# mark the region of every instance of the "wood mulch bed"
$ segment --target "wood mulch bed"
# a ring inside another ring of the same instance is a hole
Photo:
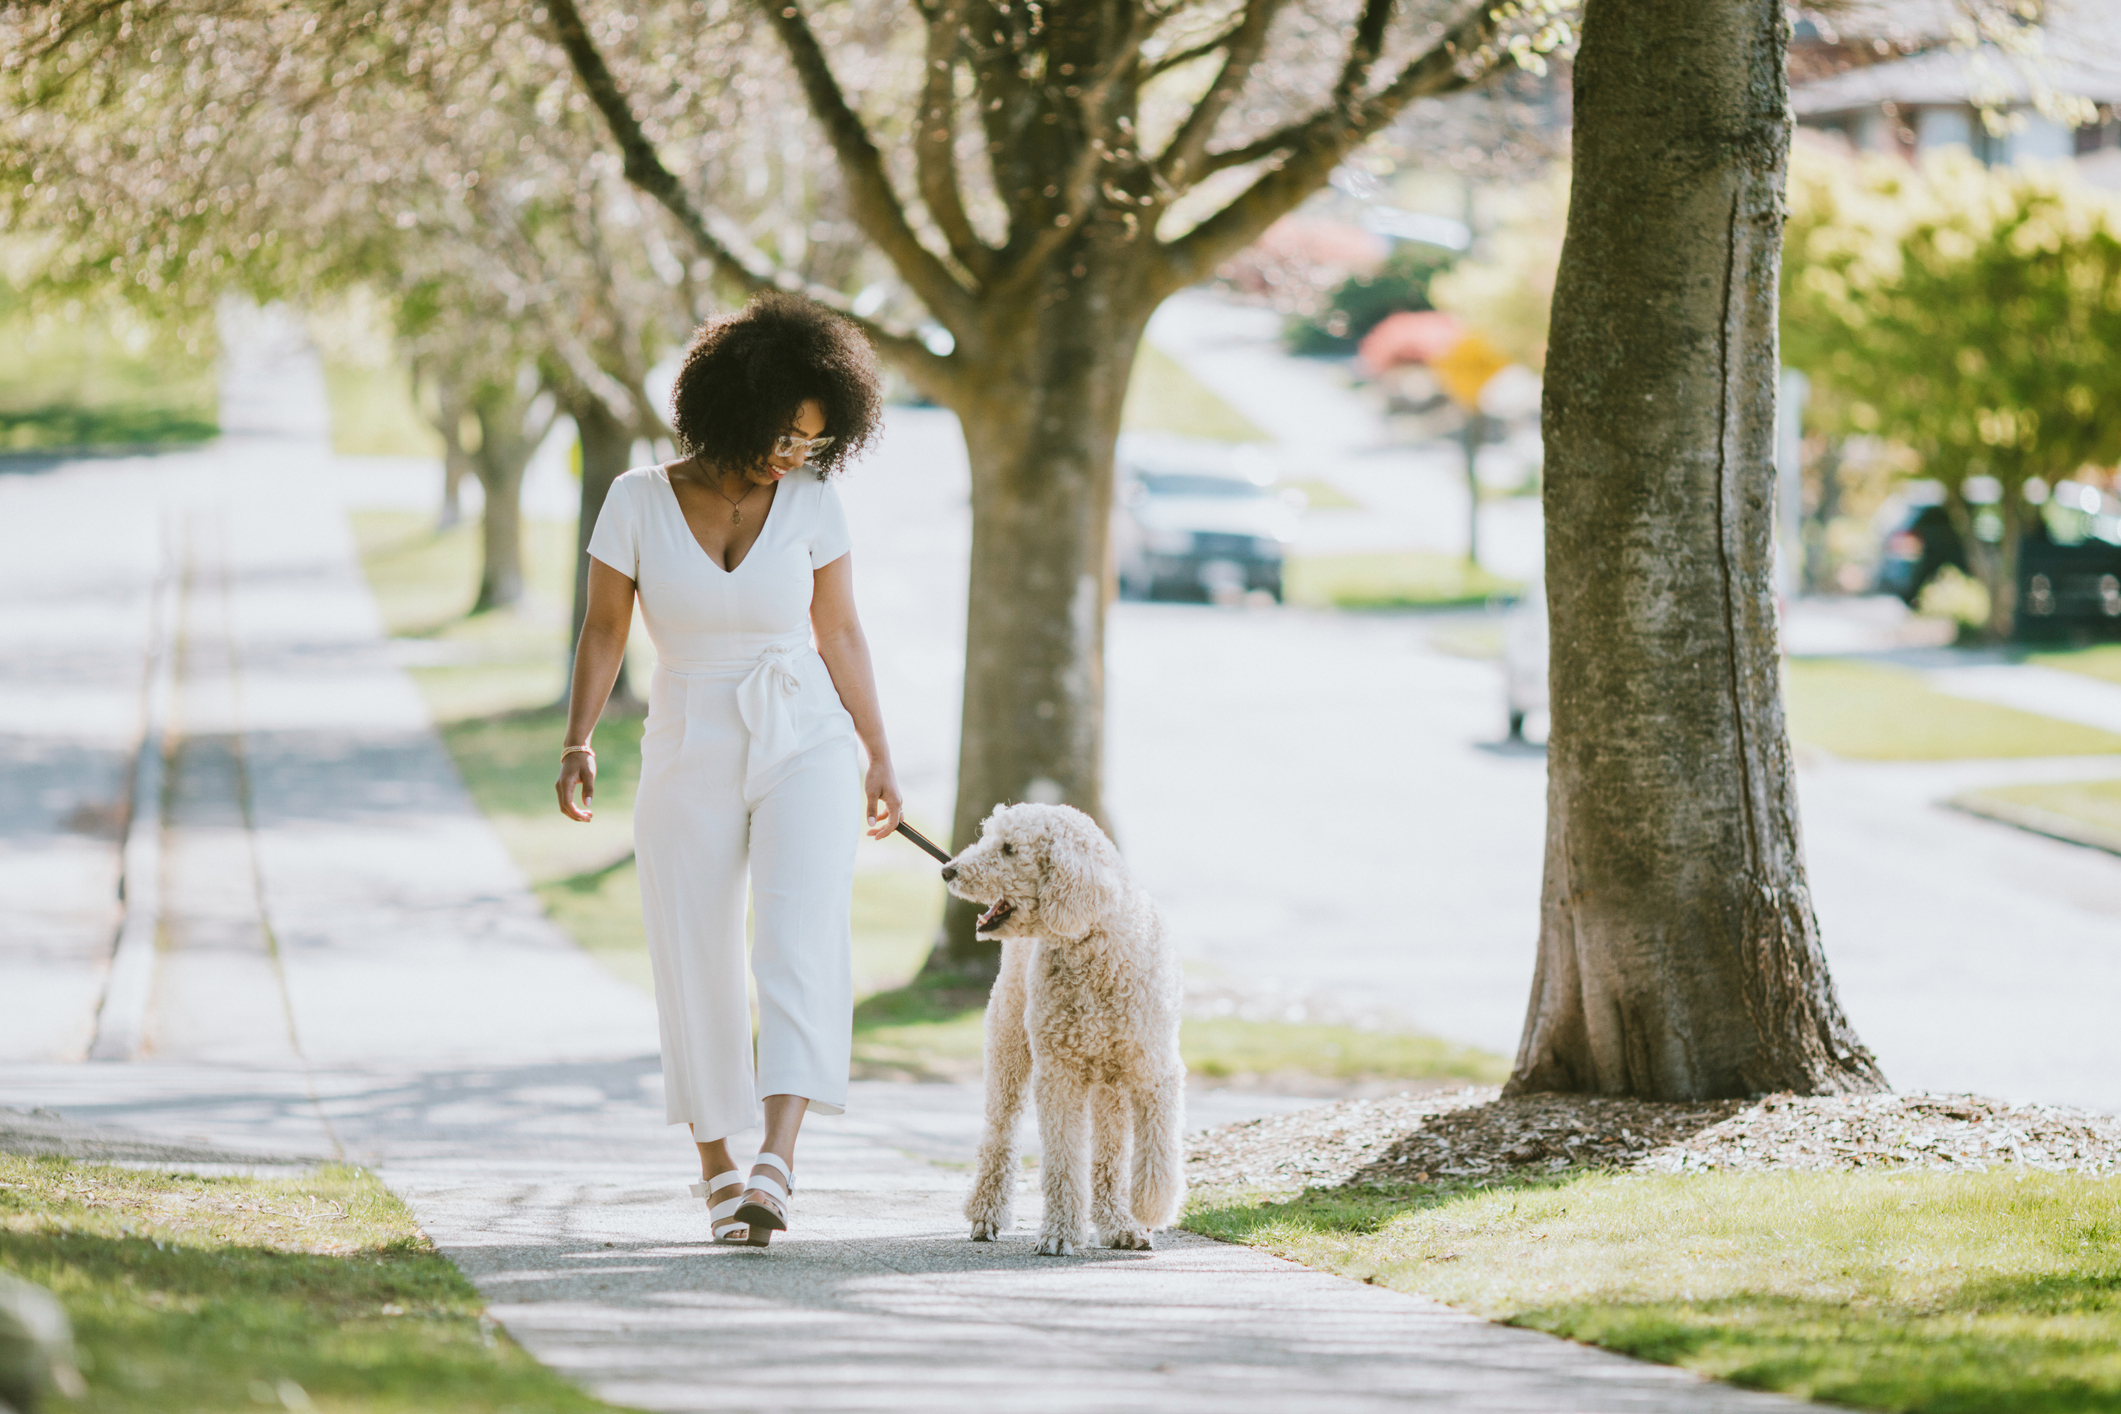
[[[1449,1092],[1352,1100],[1206,1131],[1192,1138],[1187,1169],[1193,1186],[1284,1193],[1354,1184],[1470,1183],[1583,1169],[1685,1172],[1716,1170],[1903,1168],[1980,1170],[2006,1164],[2101,1174],[2121,1172],[2121,1118],[2063,1107],[2006,1103],[1975,1096],[1925,1093],[1826,1097],[1769,1096],[1751,1101],[1659,1103],[1576,1095],[1542,1094],[1503,1099],[1495,1087],[1469,1087]]]

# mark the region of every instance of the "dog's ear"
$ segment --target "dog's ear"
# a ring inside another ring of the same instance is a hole
[[[1121,900],[1122,866],[1115,848],[1090,817],[1077,810],[1064,807],[1054,810],[1049,824],[1040,894],[1041,921],[1058,937],[1079,937],[1091,932],[1099,919],[1115,910]]]

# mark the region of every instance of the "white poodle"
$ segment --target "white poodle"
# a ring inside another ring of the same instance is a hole
[[[1044,1216],[1036,1251],[1067,1256],[1084,1243],[1086,1208],[1101,1245],[1125,1249],[1151,1248],[1150,1232],[1176,1219],[1184,1194],[1182,1156],[1184,1068],[1179,1049],[1181,970],[1148,895],[1131,880],[1114,847],[1088,815],[1067,806],[1020,804],[997,808],[984,823],[981,838],[941,871],[953,894],[988,907],[977,923],[979,936],[1003,939],[1002,961],[985,1016],[986,1114],[975,1183],[965,1210],[976,1242],[1010,1230],[1016,1175],[1015,1131],[1028,1081],[1034,1090],[1043,1149]]]

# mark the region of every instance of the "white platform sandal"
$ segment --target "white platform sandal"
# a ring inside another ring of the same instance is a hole
[[[778,1171],[781,1180],[754,1172],[747,1181],[734,1215],[748,1227],[748,1245],[766,1247],[774,1231],[787,1231],[787,1206],[793,1190],[792,1175],[788,1164],[780,1156],[767,1152],[760,1152],[753,1167],[768,1167]]]
[[[743,1183],[743,1175],[733,1170],[689,1186],[692,1195],[707,1201],[713,1242],[717,1245],[748,1245],[748,1230],[746,1222],[732,1217],[742,1202],[742,1191],[718,1204],[711,1202],[711,1195],[714,1191]]]

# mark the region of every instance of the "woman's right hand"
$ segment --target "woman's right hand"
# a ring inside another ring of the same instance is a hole
[[[563,757],[556,787],[560,810],[568,819],[586,823],[593,819],[593,801],[596,773],[594,756],[586,752],[572,752]],[[575,800],[578,786],[582,803],[577,807]]]

